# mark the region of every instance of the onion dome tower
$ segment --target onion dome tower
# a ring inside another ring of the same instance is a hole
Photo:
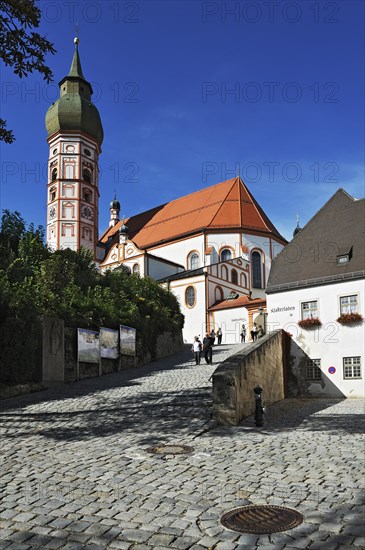
[[[99,174],[98,161],[103,139],[103,130],[99,112],[91,100],[93,91],[91,85],[85,78],[82,71],[78,48],[79,40],[77,36],[74,40],[75,50],[69,74],[60,81],[60,98],[49,107],[46,116],[47,139],[49,146],[47,197],[47,243],[52,249],[69,248],[77,250],[83,247],[90,249],[95,255],[98,238],[98,204],[99,200],[98,179]]]

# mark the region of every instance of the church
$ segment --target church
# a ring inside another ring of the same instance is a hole
[[[100,194],[98,161],[103,140],[103,129],[99,112],[91,100],[92,86],[83,75],[78,48],[79,40],[75,37],[75,49],[70,71],[60,82],[60,98],[50,106],[45,117],[49,148],[47,198],[47,244],[51,249],[70,248],[77,251],[82,247],[91,250],[101,271],[123,267],[131,273],[154,278],[176,295],[185,318],[183,333],[185,342],[192,342],[195,335],[202,335],[220,327],[223,332],[223,343],[239,342],[242,323],[250,331],[255,321],[265,329],[266,309],[265,290],[273,258],[284,248],[287,242],[275,227],[239,177],[227,180],[124,219],[120,219],[120,204],[116,196],[110,203],[110,225],[99,235],[98,219]]]

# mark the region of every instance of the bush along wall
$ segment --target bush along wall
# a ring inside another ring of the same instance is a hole
[[[98,270],[89,251],[82,249],[77,252],[68,249],[51,252],[44,243],[44,228],[28,226],[18,212],[12,213],[6,210],[1,218],[0,240],[0,384],[15,384],[39,379],[39,344],[38,325],[44,316],[63,319],[66,327],[82,327],[97,330],[102,326],[118,329],[120,323],[137,329],[141,344],[141,355],[156,358],[156,345],[158,336],[166,331],[178,335],[183,325],[183,317],[175,296],[152,279],[131,275],[121,268],[101,274]]]

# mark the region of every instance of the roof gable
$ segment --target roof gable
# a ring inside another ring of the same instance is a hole
[[[241,179],[237,177],[182,197],[143,213],[133,216],[126,221],[129,229],[129,238],[133,240],[139,248],[146,248],[155,244],[174,240],[182,237],[200,232],[204,229],[218,230],[227,229],[244,229],[273,235],[282,242],[286,242],[249,192]],[[117,232],[122,223],[120,222],[104,233],[101,239],[104,243]]]
[[[291,287],[305,286],[331,282],[331,279],[348,278],[351,274],[363,272],[365,263],[365,246],[364,242],[365,226],[365,199],[356,200],[343,189],[339,189],[281,252],[272,263],[267,289],[268,293]],[[352,250],[352,256],[349,262],[344,264],[337,264],[337,256],[348,252]]]

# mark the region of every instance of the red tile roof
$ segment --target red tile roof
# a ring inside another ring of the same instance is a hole
[[[193,193],[129,218],[125,222],[129,229],[129,237],[141,250],[157,244],[174,240],[189,235],[201,232],[203,228],[212,230],[241,229],[274,236],[285,244],[286,240],[279,233],[248,190],[240,178],[236,177]],[[118,233],[121,221],[113,227],[108,229],[101,237],[101,242],[107,242],[108,238]]]
[[[237,297],[236,299],[226,299],[215,304],[209,308],[209,311],[215,311],[225,309],[252,306],[261,304],[266,306],[266,300],[261,298],[251,299],[246,295]]]

